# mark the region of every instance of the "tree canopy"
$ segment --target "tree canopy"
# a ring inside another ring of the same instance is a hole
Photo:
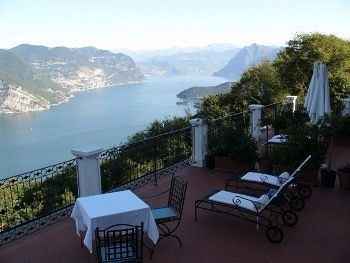
[[[223,95],[206,97],[202,105],[201,114],[208,118],[223,116],[229,112],[237,112],[246,110],[249,104],[262,104],[264,105],[279,101],[287,94],[299,96],[301,102],[306,93],[312,76],[314,62],[320,61],[326,64],[328,68],[331,98],[332,107],[339,106],[340,99],[350,95],[350,41],[344,40],[332,35],[326,35],[318,33],[311,34],[300,34],[288,42],[286,47],[280,51],[274,62],[264,62],[256,66],[251,67],[247,71],[243,73],[240,80],[232,85],[232,89],[230,93]]]
[[[337,37],[333,35],[325,35],[318,33],[312,34],[300,34],[288,42],[288,46],[282,51],[278,55],[274,62],[274,66],[279,75],[282,87],[291,94],[301,96],[306,94],[312,75],[314,62],[319,61],[326,64],[328,69],[332,104],[338,104],[340,99],[350,93],[350,42]]]

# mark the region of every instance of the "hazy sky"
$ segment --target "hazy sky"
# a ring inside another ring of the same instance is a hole
[[[41,44],[51,46],[63,46],[76,47],[92,45],[100,48],[113,49],[125,48],[130,49],[154,49],[178,46],[202,46],[213,43],[232,43],[240,46],[252,43],[283,45],[298,32],[309,32],[316,31],[326,33],[332,33],[344,38],[350,39],[350,0],[199,0],[26,0],[0,0],[0,48],[8,48],[23,43]]]

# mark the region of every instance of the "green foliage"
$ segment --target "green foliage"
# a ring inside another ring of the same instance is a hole
[[[343,136],[350,136],[350,116],[344,116],[340,117],[336,117],[332,119],[332,121],[331,126],[333,127],[334,135]]]
[[[228,93],[230,94],[221,95],[209,96],[205,98],[201,107],[199,114],[202,118],[213,119],[221,117],[223,117],[228,114],[234,112],[231,107],[232,105],[230,102],[233,100],[232,93]]]
[[[153,121],[150,125],[147,126],[145,130],[138,132],[128,138],[128,143],[133,143],[141,141],[158,135],[177,130],[190,126],[190,117],[172,117],[174,118],[170,118],[162,120],[157,120]]]
[[[276,111],[273,116],[271,122],[275,134],[285,134],[290,127],[295,126],[304,126],[310,120],[308,115],[306,111],[302,108],[299,108],[293,113],[292,109],[287,105],[277,105],[280,107],[277,107]]]
[[[224,119],[219,122],[215,122],[210,124],[209,128],[208,141],[208,146],[209,154],[215,156],[222,156],[227,157],[244,162],[253,166],[256,162],[258,157],[257,154],[257,145],[255,140],[251,137],[246,129],[244,129],[244,125],[239,124],[235,125],[230,121]]]
[[[189,118],[185,118],[175,117],[175,118],[152,122],[145,130],[137,133],[129,138],[127,144],[110,150],[106,153],[107,155],[101,166],[102,174],[102,188],[104,192],[128,183],[145,175],[153,173],[181,161],[188,159],[192,151],[192,144],[191,129],[181,130],[190,126]]]
[[[62,174],[58,174],[50,178],[48,178],[41,183],[34,183],[31,187],[24,189],[23,194],[20,195],[19,204],[20,209],[26,209],[29,207],[36,210],[34,217],[46,215],[55,210],[71,204],[75,199],[77,195],[77,189],[75,172],[75,168],[65,170]]]
[[[210,96],[205,99],[201,110],[201,114],[209,118],[214,118],[222,116],[230,112],[239,112],[247,109],[249,104],[261,104],[265,105],[280,101],[283,96],[289,94],[300,96],[298,100],[303,102],[303,97],[306,93],[312,74],[314,62],[320,61],[326,64],[328,68],[332,109],[338,109],[341,103],[340,99],[350,95],[350,42],[336,37],[332,35],[315,34],[301,34],[289,41],[287,47],[281,51],[273,63],[264,62],[256,66],[249,69],[241,75],[241,79],[232,86],[232,91],[228,94],[214,97]]]
[[[312,125],[309,123],[304,123],[300,122],[290,126],[285,130],[285,133],[288,137],[288,142],[284,145],[275,145],[272,149],[271,159],[275,165],[293,167],[297,167],[310,153],[312,157],[311,162],[311,167],[318,169],[325,158],[327,148],[322,139],[321,132],[320,128],[316,125]]]
[[[238,112],[245,111],[250,104],[260,104],[264,105],[273,103],[278,101],[285,95],[284,91],[280,88],[279,78],[272,64],[268,62],[264,62],[249,69],[244,73],[239,81],[233,84],[231,93],[217,96],[210,96],[204,99],[201,111],[202,115],[208,118],[215,118],[226,115],[231,112]]]
[[[350,93],[350,42],[331,35],[326,35],[316,33],[312,34],[300,34],[288,42],[288,46],[282,51],[278,55],[274,63],[274,65],[280,77],[281,83],[284,89],[291,94],[300,96],[304,96],[306,92],[312,76],[313,66],[313,62],[320,61],[326,64],[328,68],[332,104],[335,105],[339,103],[339,99],[345,95]]]
[[[259,104],[266,105],[275,102],[284,95],[285,95],[281,89],[277,73],[275,69],[271,63],[267,62],[264,62],[260,64],[247,70],[242,76],[239,82],[233,85],[232,89],[233,97],[240,98],[241,102],[240,108],[246,109],[249,104]]]
[[[271,158],[274,164],[280,166],[297,167],[308,155],[312,154],[311,166],[317,169],[324,160],[327,149],[323,139],[324,134],[322,132],[323,128],[318,125],[314,125],[309,122],[309,117],[306,111],[302,108],[298,108],[294,113],[287,107],[282,107],[275,113],[275,119],[271,122],[275,133],[283,134],[287,136],[288,140],[288,143],[284,145],[277,145],[272,147],[272,153]]]
[[[331,116],[328,116],[319,122],[318,124],[321,130],[321,132],[325,137],[336,136],[334,137],[341,136],[350,136],[350,116],[340,116],[336,114],[332,114]]]
[[[77,196],[77,188],[76,167],[66,167],[61,171],[47,178],[39,178],[33,179],[29,177],[28,178],[16,179],[16,178],[1,182],[0,187],[0,194],[2,198],[0,201],[0,232],[5,229],[13,227],[17,225],[49,214],[57,210],[73,204]],[[44,171],[37,171],[39,174]]]

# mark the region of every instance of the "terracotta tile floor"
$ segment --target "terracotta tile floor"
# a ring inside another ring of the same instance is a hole
[[[158,247],[151,262],[146,251],[145,262],[163,263],[168,262],[198,262],[202,263],[225,262],[260,262],[264,263],[297,262],[350,262],[350,191],[332,190],[319,188],[315,188],[313,195],[308,201],[304,210],[299,213],[299,222],[294,228],[284,228],[285,238],[281,244],[272,244],[267,241],[263,232],[257,232],[254,224],[226,216],[200,212],[198,222],[194,222],[194,201],[201,197],[211,189],[223,187],[226,175],[210,172],[204,169],[190,167],[179,171],[178,175],[184,177],[189,183],[185,205],[183,221],[178,233],[185,245],[180,249],[175,240],[163,240]],[[60,263],[96,262],[95,258],[85,248],[81,248],[79,239],[75,233],[73,223],[69,218],[29,236],[0,248],[0,263],[7,263]],[[164,191],[169,186],[169,178],[163,178],[158,186],[148,185],[135,192],[144,199],[151,194]],[[163,195],[159,198],[147,201],[155,206],[165,203],[167,195]]]

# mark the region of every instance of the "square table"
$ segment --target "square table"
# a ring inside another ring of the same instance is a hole
[[[102,229],[107,228],[113,225],[120,224],[140,225],[142,221],[144,224],[144,231],[155,245],[159,238],[159,232],[149,205],[148,205],[138,197],[130,190],[122,191],[85,197],[81,197],[76,200],[71,216],[75,221],[77,234],[80,235],[80,231],[87,231],[83,243],[90,251],[92,253],[94,233],[95,229],[98,227]]]

